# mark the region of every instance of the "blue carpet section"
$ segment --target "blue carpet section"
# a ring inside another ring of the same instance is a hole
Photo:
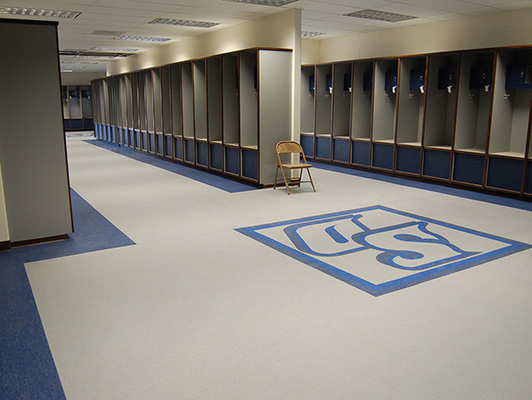
[[[435,192],[490,203],[530,211],[532,211],[532,202],[515,199],[462,189],[424,182],[398,177],[386,175],[365,171],[315,162],[312,165],[317,168],[361,177],[406,186]]]
[[[73,214],[76,232],[68,235],[68,240],[15,249],[0,254],[0,400],[40,399],[65,399],[60,380],[51,354],[25,269],[24,263],[112,248],[136,244],[120,231],[74,191],[71,190]]]
[[[86,140],[86,142],[141,162],[175,173],[230,193],[249,191],[258,189],[256,187],[210,173],[162,159],[155,156],[137,151],[130,148],[121,146],[100,140]]]

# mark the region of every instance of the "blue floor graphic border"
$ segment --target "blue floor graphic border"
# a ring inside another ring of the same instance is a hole
[[[199,170],[195,168],[179,164],[166,159],[162,159],[157,156],[145,153],[126,147],[98,139],[86,139],[85,142],[127,157],[186,177],[230,193],[234,193],[257,190],[257,187],[211,173]]]
[[[313,167],[326,170],[355,176],[396,184],[408,187],[421,189],[443,194],[485,202],[524,210],[528,211],[532,211],[532,202],[501,196],[464,189],[410,179],[403,177],[394,176],[356,169],[328,164],[313,160]]]
[[[14,249],[0,254],[0,398],[4,400],[37,399],[51,399],[55,400],[66,399],[63,390],[45,334],[25,268],[24,263],[132,245],[136,244],[102,215],[73,190],[71,190],[72,206],[75,232],[67,235],[67,240]]]

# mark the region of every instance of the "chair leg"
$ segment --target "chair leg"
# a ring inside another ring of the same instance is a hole
[[[314,185],[310,172],[309,168],[307,168],[307,172],[310,180],[310,182],[313,188],[313,191],[316,192],[316,190],[314,186]]]
[[[274,187],[274,191],[276,188],[278,174],[279,164],[277,163],[276,171],[275,176]]]
[[[290,194],[289,185],[286,179],[285,172],[284,174],[284,169],[281,165],[281,170],[283,177],[286,187],[288,194],[289,196]]]

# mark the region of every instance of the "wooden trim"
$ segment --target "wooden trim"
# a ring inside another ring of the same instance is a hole
[[[47,237],[33,239],[11,242],[12,247],[18,247],[34,245],[39,244],[59,241],[63,241],[67,239],[67,235],[65,234],[60,234],[62,235],[58,235]]]

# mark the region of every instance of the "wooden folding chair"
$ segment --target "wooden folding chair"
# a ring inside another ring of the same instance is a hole
[[[281,179],[278,179],[278,172],[280,168],[282,173],[282,181],[284,181],[288,194],[290,195],[289,184],[296,185],[300,187],[301,183],[311,183],[314,192],[316,192],[312,178],[309,170],[312,166],[307,163],[305,155],[301,146],[298,142],[289,140],[291,141],[280,141],[276,146],[277,160],[276,177],[275,175],[274,189],[276,188],[277,184]],[[283,163],[281,157],[282,154],[297,154],[298,160],[302,160],[302,162],[292,163]],[[292,170],[299,170],[299,177],[294,178],[290,175]],[[302,181],[303,170],[307,170],[309,180]],[[288,170],[290,174],[288,180],[284,170]]]

